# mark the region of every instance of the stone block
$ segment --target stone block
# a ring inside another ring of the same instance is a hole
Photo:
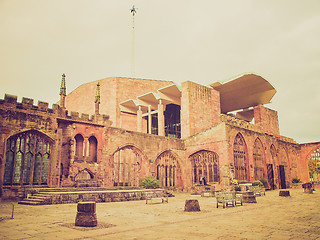
[[[47,111],[48,109],[48,103],[47,102],[39,101],[38,102],[38,109],[42,111]]]
[[[24,105],[28,105],[32,106],[34,101],[33,99],[24,97],[22,99],[22,104]]]
[[[5,94],[5,99],[4,99],[6,103],[17,103],[17,96],[9,94]]]
[[[82,113],[81,116],[81,120],[85,121],[89,121],[89,114],[86,114]]]
[[[279,196],[290,197],[290,191],[286,190],[280,190],[279,192]]]
[[[198,200],[194,199],[190,199],[192,200],[186,200],[185,205],[184,211],[189,212],[200,211],[200,206]]]
[[[77,206],[77,213],[75,221],[75,226],[89,227],[93,227],[97,226],[96,206],[96,203],[94,202],[79,202]]]

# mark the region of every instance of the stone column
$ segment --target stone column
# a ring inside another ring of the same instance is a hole
[[[159,100],[158,109],[158,135],[161,136],[165,136],[165,132],[164,125],[165,124],[164,117],[164,105],[163,105],[161,100]]]
[[[97,226],[96,206],[96,203],[94,202],[79,202],[77,206],[77,213],[75,221],[75,226],[89,227],[93,227]]]
[[[151,111],[151,107],[149,104],[148,109],[148,133],[151,134],[152,130],[151,132],[152,128],[152,118]]]

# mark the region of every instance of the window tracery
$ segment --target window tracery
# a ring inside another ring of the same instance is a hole
[[[51,148],[52,141],[48,137],[41,133],[37,131],[28,131],[10,137],[7,141],[6,146],[6,159],[4,179],[4,185],[18,185],[22,184],[27,185],[34,185],[47,184],[49,167],[50,156]]]

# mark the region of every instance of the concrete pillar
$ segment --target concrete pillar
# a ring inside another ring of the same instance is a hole
[[[164,116],[164,105],[163,105],[161,100],[159,100],[158,109],[158,135],[161,136],[165,136],[165,128],[164,123],[165,125]]]
[[[148,109],[148,124],[149,122],[148,127],[148,133],[151,134],[152,130],[151,132],[152,126],[152,118],[151,111],[151,107],[149,104]]]
[[[139,106],[137,113],[137,132],[142,132],[142,113],[141,106]]]

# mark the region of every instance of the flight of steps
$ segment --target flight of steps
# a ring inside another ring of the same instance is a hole
[[[30,195],[26,198],[18,202],[19,204],[30,205],[43,205],[50,204],[51,202],[51,195],[46,193],[35,193],[37,194]]]

